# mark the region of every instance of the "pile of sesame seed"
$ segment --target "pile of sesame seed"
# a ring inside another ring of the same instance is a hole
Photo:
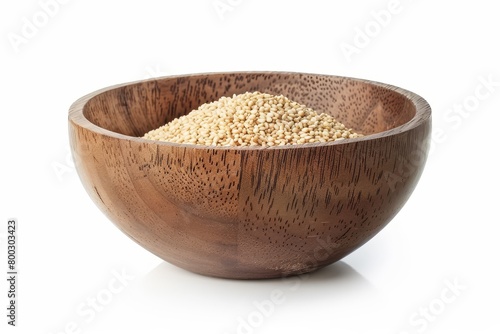
[[[319,114],[310,108],[290,100],[282,95],[278,96],[259,92],[249,92],[231,97],[223,97],[214,102],[203,104],[197,109],[184,116],[175,119],[163,126],[145,134],[143,138],[185,144],[193,144],[213,146],[267,146],[290,145],[341,140],[363,136],[349,129],[329,115],[323,113]]]

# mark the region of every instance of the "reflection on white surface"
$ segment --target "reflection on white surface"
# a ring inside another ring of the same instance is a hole
[[[272,332],[292,312],[310,312],[315,309],[327,314],[333,312],[330,316],[332,321],[335,317],[335,311],[339,316],[344,312],[339,309],[364,308],[355,301],[362,296],[373,295],[374,288],[368,281],[349,265],[341,261],[315,272],[281,279],[253,280],[234,280],[208,277],[192,273],[163,262],[141,278],[137,279],[123,295],[123,304],[116,305],[108,315],[105,323],[96,323],[95,329],[105,329],[116,321],[120,321],[120,328],[127,328],[131,331],[147,328],[156,329],[164,325],[169,327],[184,328],[185,332],[224,333],[259,333]],[[140,307],[141,318],[134,317],[133,307]]]
[[[370,283],[347,263],[340,261],[312,273],[280,279],[252,280],[237,280],[208,277],[192,273],[163,262],[154,269],[141,280],[145,293],[154,295],[158,297],[162,296],[182,295],[186,298],[196,298],[200,299],[213,298],[223,302],[237,302],[246,298],[253,298],[273,289],[281,289],[296,293],[308,293],[311,297],[322,298],[328,298],[328,294],[342,295],[348,290],[353,288],[360,289],[371,289]],[[174,285],[167,283],[175,281]]]

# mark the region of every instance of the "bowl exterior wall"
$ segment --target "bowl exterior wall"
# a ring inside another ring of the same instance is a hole
[[[377,138],[336,144],[304,147],[239,150],[164,144],[118,138],[83,127],[70,119],[69,128],[72,152],[81,181],[94,202],[119,229],[142,246],[166,261],[191,271],[212,276],[247,279],[279,277],[309,272],[335,262],[362,245],[383,228],[400,210],[411,194],[422,172],[428,152],[431,123],[430,117],[407,131]]]

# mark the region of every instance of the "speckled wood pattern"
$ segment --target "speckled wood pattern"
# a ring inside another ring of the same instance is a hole
[[[72,150],[82,183],[98,207],[126,234],[145,248],[167,261],[191,271],[212,276],[247,279],[279,277],[312,271],[339,260],[369,240],[391,220],[406,202],[418,181],[426,160],[431,124],[430,106],[417,95],[393,86],[358,79],[314,74],[267,72],[201,74],[168,77],[115,86],[87,95],[73,104],[69,113],[69,132]],[[256,90],[286,97],[333,116],[365,137],[332,143],[268,148],[229,148],[173,144],[142,139],[144,133],[220,97]]]

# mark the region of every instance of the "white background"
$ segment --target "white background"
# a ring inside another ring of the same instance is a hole
[[[499,333],[499,208],[498,147],[500,92],[500,21],[492,0],[460,1],[401,0],[394,9],[388,0],[367,1],[267,1],[263,0],[129,1],[70,0],[44,10],[52,12],[48,17],[37,0],[3,1],[0,7],[1,96],[0,100],[1,148],[1,269],[6,273],[6,221],[10,216],[19,219],[19,288],[18,328],[6,326],[7,280],[0,282],[1,333],[19,333],[279,333]],[[83,95],[109,85],[163,75],[240,70],[276,70],[335,74],[369,79],[401,86],[423,96],[433,107],[434,147],[418,187],[397,217],[370,242],[340,262],[299,280],[237,281],[209,278],[193,274],[165,263],[127,238],[95,207],[84,190],[68,156],[67,111],[72,102]],[[348,44],[358,49],[349,56],[342,51]],[[390,19],[379,12],[389,7],[393,10]],[[272,306],[271,294],[283,294]],[[91,298],[97,298],[96,311],[92,311]],[[369,32],[368,39],[361,37],[362,30]],[[114,277],[125,274],[123,283]],[[494,82],[486,88],[484,80]]]

